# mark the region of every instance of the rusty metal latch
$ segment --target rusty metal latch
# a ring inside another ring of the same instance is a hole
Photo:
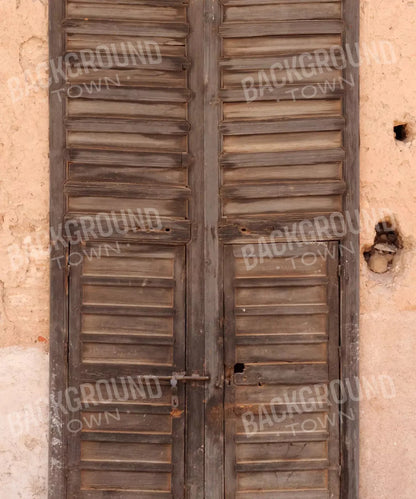
[[[178,381],[186,382],[193,381],[205,382],[210,380],[210,376],[204,376],[197,374],[187,375],[181,372],[182,373],[174,373],[169,377],[157,377],[161,380],[163,379],[167,379],[170,381],[171,389],[171,404],[173,409],[177,409],[179,405],[178,392]]]
[[[177,385],[178,383],[178,379],[174,376],[173,375],[170,381],[171,387],[171,405],[173,409],[174,409],[178,408],[179,404],[178,391]]]

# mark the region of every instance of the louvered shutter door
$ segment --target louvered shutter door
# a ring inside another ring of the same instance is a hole
[[[88,384],[105,388],[99,380],[109,381],[111,389],[107,399],[82,399],[82,410],[69,416],[82,424],[82,431],[68,434],[68,497],[122,497],[163,498],[182,497],[184,488],[184,386],[178,386],[179,405],[173,412],[169,380],[161,381],[160,397],[152,398],[145,387],[147,376],[166,376],[185,371],[185,247],[190,235],[188,204],[190,193],[187,171],[190,155],[188,103],[190,98],[187,36],[189,31],[186,2],[166,0],[81,1],[68,0],[64,25],[66,53],[93,53],[95,58],[90,67],[76,60],[81,70],[77,75],[75,62],[68,69],[65,109],[66,151],[66,219],[85,223],[102,213],[110,213],[110,237],[103,238],[95,221],[85,243],[71,246],[69,298],[69,385],[78,388]],[[141,376],[146,394],[132,388],[132,380],[137,383]],[[143,57],[135,56],[135,48]]]
[[[255,498],[325,499],[339,497],[339,428],[337,400],[331,400],[330,382],[339,380],[338,345],[339,341],[338,320],[337,243],[313,243],[292,247],[284,243],[267,249],[279,256],[262,260],[265,249],[257,245],[253,253],[260,263],[254,268],[248,268],[241,247],[234,245],[226,249],[228,266],[225,275],[225,344],[227,365],[241,367],[233,376],[233,382],[226,385],[226,428],[225,433],[226,497]]]
[[[330,381],[339,379],[338,345],[339,341],[338,308],[338,242],[302,244],[275,243],[285,239],[284,228],[299,236],[296,223],[343,211],[343,197],[346,187],[343,179],[345,107],[342,70],[331,67],[308,72],[301,69],[301,54],[343,45],[344,31],[341,2],[273,0],[223,0],[219,15],[220,56],[219,65],[221,200],[220,233],[224,242],[225,363],[229,381],[225,387],[225,497],[311,499],[338,498],[340,494],[340,468],[339,419],[337,403],[319,394],[328,390]],[[303,405],[305,390],[312,391]],[[285,69],[270,69],[279,62]],[[246,254],[255,255],[246,262]]]
[[[270,218],[276,221],[309,218],[342,210],[342,195],[346,188],[342,179],[343,141],[343,106],[342,71],[310,62],[316,71],[302,70],[302,54],[342,46],[343,23],[341,17],[341,2],[224,0],[219,28],[222,52],[220,61],[222,116],[220,127],[222,139],[221,165],[223,169],[222,188],[222,212],[225,234],[239,235],[240,226],[252,231],[267,228]],[[276,62],[286,69],[272,68]]]
[[[184,370],[184,250],[179,247],[150,246],[119,243],[116,251],[103,248],[102,243],[88,243],[82,247],[73,245],[71,257],[76,258],[83,254],[83,262],[71,268],[70,293],[70,311],[69,386],[80,390],[82,406],[80,410],[72,413],[67,424],[70,432],[68,448],[68,497],[101,497],[107,493],[114,497],[171,497],[183,490],[184,472],[184,420],[181,416],[184,411],[184,387],[178,387],[180,404],[175,415],[172,411],[170,383],[155,380],[155,376],[167,376]]]

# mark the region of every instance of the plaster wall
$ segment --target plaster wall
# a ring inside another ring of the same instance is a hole
[[[397,59],[397,63],[386,65],[373,64],[361,66],[361,182],[362,240],[363,248],[374,241],[374,227],[365,220],[366,213],[388,210],[392,212],[402,235],[404,246],[391,273],[377,275],[370,272],[362,258],[361,288],[360,369],[362,379],[379,373],[390,376],[395,384],[396,397],[392,399],[380,397],[361,400],[360,470],[361,494],[362,499],[390,498],[411,499],[415,497],[416,483],[416,413],[414,401],[416,378],[416,260],[415,238],[416,234],[416,139],[407,143],[394,141],[393,124],[398,121],[410,123],[411,134],[415,132],[416,112],[416,84],[414,68],[416,57],[416,3],[411,1],[361,0],[361,45],[369,44],[374,40],[390,41]]]
[[[416,82],[414,78],[414,62],[416,58],[416,2],[401,0],[361,0],[361,43],[363,47],[375,41],[389,41],[397,60],[391,64],[366,63],[361,68],[361,208],[363,213],[362,248],[373,242],[377,213],[387,209],[393,213],[399,225],[404,245],[391,272],[381,275],[371,274],[362,258],[361,291],[360,365],[362,379],[381,374],[391,376],[396,394],[394,399],[377,396],[361,400],[361,499],[414,499],[416,487],[416,436],[413,394],[416,381],[416,317],[415,268],[416,200],[416,142],[398,143],[394,140],[393,127],[395,121],[407,122],[416,131]],[[49,292],[48,285],[48,105],[46,88],[39,88],[40,76],[36,76],[37,84],[33,85],[33,76],[40,63],[47,63],[47,0],[3,0],[0,5],[0,224],[0,371],[2,382],[0,386],[0,498],[46,498],[47,443],[48,315]]]

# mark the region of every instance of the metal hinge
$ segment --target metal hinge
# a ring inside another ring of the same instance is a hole
[[[339,264],[337,270],[338,277],[340,277],[341,278],[343,274],[343,265],[341,264]]]

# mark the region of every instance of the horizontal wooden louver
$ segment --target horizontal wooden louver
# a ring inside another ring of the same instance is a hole
[[[323,49],[328,50],[341,47],[343,28],[341,2],[260,0],[224,0],[219,31],[221,39],[221,58],[219,62],[221,77],[220,98],[222,102],[221,145],[222,187],[221,191],[223,224],[242,226],[249,223],[258,229],[268,219],[303,219],[342,210],[345,185],[342,179],[343,145],[343,131],[344,127],[342,71],[331,62],[321,67],[318,59],[311,58],[303,72],[304,56]]]
[[[171,413],[171,389],[168,381],[159,381],[153,376],[167,376],[184,370],[184,250],[180,247],[134,245],[117,243],[115,247],[91,243],[73,247],[70,257],[74,260],[82,253],[84,257],[83,263],[71,268],[70,301],[70,324],[69,375],[70,385],[83,393],[80,412],[71,415],[71,428],[77,430],[69,441],[69,497],[137,497],[174,498],[174,491],[183,488],[183,447],[184,437],[183,418],[176,417],[184,412],[184,399],[181,387],[178,414]],[[91,388],[82,392],[82,386]]]
[[[192,94],[188,85],[188,71],[190,63],[187,53],[187,39],[189,32],[186,2],[173,0],[106,2],[69,0],[66,4],[66,17],[63,23],[65,34],[65,49],[68,57],[65,124],[68,165],[65,189],[67,200],[67,218],[76,218],[105,212],[113,213],[151,209],[156,211],[164,224],[153,231],[152,238],[157,233],[164,239],[187,240],[189,236],[188,215],[188,203],[189,195],[187,169],[191,161],[187,139],[190,128],[187,104]]]
[[[289,499],[326,499],[339,497],[339,474],[338,411],[337,402],[331,398],[330,381],[339,379],[338,346],[337,243],[298,244],[288,243],[267,246],[230,246],[226,250],[225,289],[225,337],[226,363],[230,368],[233,382],[226,385],[226,497]]]

